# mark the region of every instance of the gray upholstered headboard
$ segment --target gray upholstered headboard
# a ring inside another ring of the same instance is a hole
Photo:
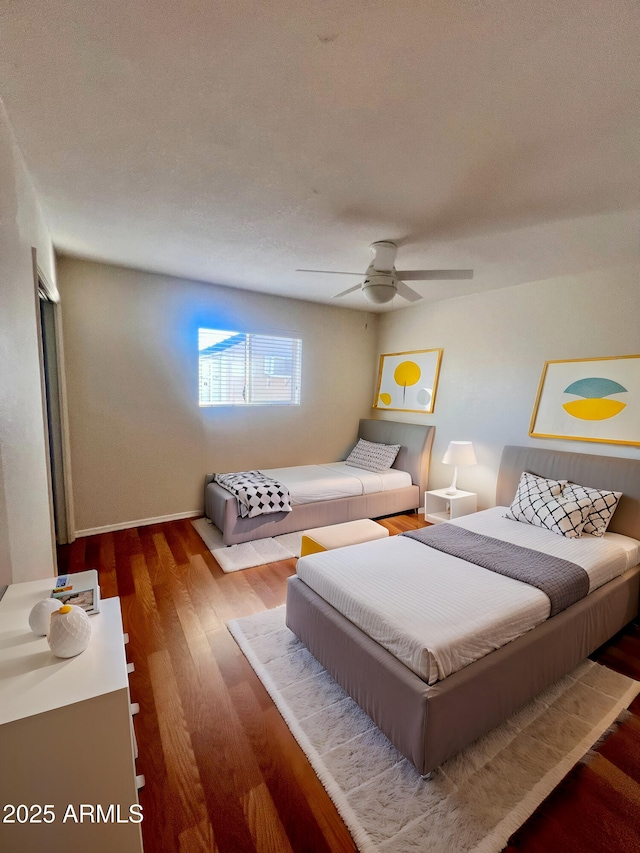
[[[585,486],[620,491],[623,495],[611,521],[608,529],[640,539],[640,460],[558,451],[536,447],[505,446],[502,455],[498,477],[496,497],[497,505],[508,506],[513,500],[521,473],[525,471],[541,476],[556,479],[566,479]]]
[[[368,441],[386,444],[400,444],[400,450],[392,467],[401,470],[407,471],[411,474],[413,483],[419,486],[422,494],[427,488],[431,450],[435,431],[435,427],[431,426],[385,420],[360,419],[358,437]]]

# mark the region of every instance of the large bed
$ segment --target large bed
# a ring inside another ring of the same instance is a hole
[[[591,587],[588,595],[550,618],[544,593],[525,584],[501,577],[492,583],[523,587],[510,619],[495,620],[496,633],[483,640],[486,648],[475,648],[475,627],[467,631],[463,645],[453,649],[446,640],[431,656],[411,646],[414,612],[430,606],[429,592],[405,589],[406,610],[404,639],[391,635],[385,617],[365,620],[359,610],[358,587],[365,600],[377,584],[384,599],[384,582],[395,611],[404,606],[396,588],[418,571],[416,552],[425,564],[433,562],[441,585],[446,583],[447,566],[454,585],[476,606],[479,625],[492,605],[474,586],[478,573],[494,575],[486,570],[453,563],[456,559],[443,554],[434,559],[428,546],[398,537],[302,558],[298,564],[298,575],[289,580],[287,599],[287,625],[421,773],[426,774],[478,738],[570,670],[637,616],[640,581],[639,550],[621,536],[640,541],[640,461],[525,447],[505,447],[497,483],[497,507],[510,507],[523,472],[624,493],[604,537],[566,540],[583,545],[570,546],[554,533],[541,531],[554,548],[586,553]],[[487,528],[480,513],[458,524],[500,536],[505,524],[526,540],[538,530],[504,518],[504,509],[487,510]],[[354,567],[350,587],[337,594],[331,591],[331,578],[347,569],[347,563]],[[445,625],[434,588],[433,616]],[[591,560],[591,550],[598,551],[598,560]]]
[[[335,489],[334,484],[340,481],[344,463],[331,463],[325,466],[303,466],[295,468],[262,471],[289,485],[296,486],[299,493],[304,491],[305,484],[312,482],[314,489],[327,492],[322,498],[293,504],[290,512],[279,512],[251,517],[241,517],[237,499],[231,492],[215,481],[213,473],[206,475],[204,500],[206,517],[222,532],[225,546],[267,537],[364,518],[376,518],[414,510],[420,506],[428,480],[430,456],[435,427],[384,420],[362,419],[359,424],[358,438],[377,444],[401,446],[388,474],[390,482],[378,491],[369,481],[374,479],[369,472],[361,472],[366,487],[361,494],[352,494],[344,487]],[[400,478],[403,471],[406,480],[398,484],[393,478]],[[318,479],[318,473],[326,477],[324,481]],[[351,473],[355,475],[357,469],[351,468]]]

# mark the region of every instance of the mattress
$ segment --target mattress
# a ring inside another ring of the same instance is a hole
[[[587,534],[580,537],[571,539],[535,526],[505,518],[506,507],[496,507],[456,519],[451,523],[469,530],[529,548],[564,559],[582,566],[589,576],[589,593],[640,562],[640,541],[617,533],[605,533],[603,537],[597,537]],[[617,545],[624,555],[624,564],[619,554],[612,559],[615,553],[610,546]]]
[[[548,618],[550,610],[549,598],[536,588],[432,549],[410,538],[398,536],[308,556],[299,560],[297,570],[299,578],[355,625],[375,640],[426,682],[433,684],[533,629]],[[589,576],[591,591],[624,572],[634,559],[633,540],[628,540],[625,547],[611,536],[568,539],[548,531],[504,518],[505,508],[497,507],[450,522],[467,529],[567,559],[581,566]]]
[[[373,472],[351,466],[343,462],[272,469],[260,469],[261,473],[279,481],[288,488],[292,505],[296,505],[388,491],[412,486],[412,476],[407,472],[392,468],[382,472]]]

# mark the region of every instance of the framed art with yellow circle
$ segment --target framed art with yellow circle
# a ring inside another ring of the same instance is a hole
[[[620,356],[545,362],[536,397],[529,433],[531,437],[554,438],[640,446],[640,355]]]
[[[443,349],[427,349],[396,353],[382,354],[380,358],[379,375],[373,408],[400,411],[430,413],[434,411],[438,380]]]

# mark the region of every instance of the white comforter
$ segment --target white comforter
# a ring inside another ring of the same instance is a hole
[[[347,465],[343,462],[272,469],[260,469],[260,473],[272,478],[286,486],[290,495],[290,503],[294,505],[387,491],[412,486],[411,476],[408,472],[395,469],[390,469],[381,473],[373,472]]]
[[[550,605],[548,597],[536,588],[432,549],[410,538],[394,536],[386,539],[312,555],[299,559],[297,569],[298,576],[324,599],[427,682],[433,684],[532,629],[549,617]],[[498,507],[451,522],[470,530],[567,559],[581,566],[590,577],[590,592],[638,562],[638,547],[622,547],[615,534],[601,538],[587,537],[568,539],[548,531],[504,518],[505,508]]]

